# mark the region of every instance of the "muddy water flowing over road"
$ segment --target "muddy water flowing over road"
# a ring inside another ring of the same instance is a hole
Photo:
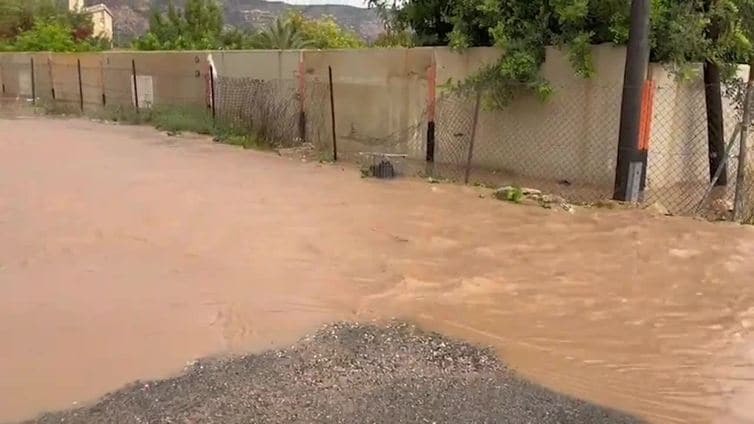
[[[73,402],[87,402],[132,380],[167,376],[180,371],[186,362],[202,356],[283,346],[329,321],[398,317],[413,320],[430,329],[495,347],[505,361],[524,375],[551,388],[661,422],[752,422],[754,416],[744,405],[754,403],[754,231],[749,228],[651,216],[638,212],[565,214],[482,199],[470,188],[410,181],[379,182],[361,179],[353,172],[214,145],[203,140],[168,138],[145,128],[108,126],[80,121],[21,119],[0,121],[0,422],[25,418],[45,410],[70,407]]]

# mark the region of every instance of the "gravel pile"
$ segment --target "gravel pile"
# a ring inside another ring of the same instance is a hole
[[[289,349],[233,358],[201,360],[189,367],[183,375],[167,380],[135,383],[105,397],[94,405],[74,410],[45,415],[31,422],[46,423],[366,423],[636,423],[640,420],[555,393],[520,379],[497,360],[493,352],[422,331],[410,325],[395,322],[385,326],[340,323],[328,326]]]

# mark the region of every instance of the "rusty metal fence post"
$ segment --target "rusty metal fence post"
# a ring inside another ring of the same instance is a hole
[[[107,100],[105,82],[105,77],[104,60],[100,58],[99,68],[100,74],[100,78],[101,98],[102,106],[105,107],[107,106]]]
[[[32,99],[32,104],[36,106],[36,90],[35,71],[35,67],[34,60],[33,56],[30,60],[31,83]]]
[[[328,66],[329,85],[329,89],[331,112],[332,143],[333,161],[337,161],[338,159],[337,139],[336,132],[336,125],[335,112],[334,95],[333,84],[332,67]]]
[[[481,96],[481,90],[477,90],[475,98],[470,138],[469,147],[467,155],[466,166],[464,177],[464,184],[468,184],[471,170],[476,132],[480,108]]]
[[[426,146],[426,157],[425,155],[426,166],[425,173],[429,176],[433,176],[434,172],[435,153],[436,143],[436,108],[437,104],[436,87],[437,67],[433,52],[432,62],[427,72],[428,91],[427,96],[427,123]]]
[[[215,85],[214,68],[211,64],[209,67],[210,97],[211,107],[211,111],[213,122],[216,118],[216,94]]]
[[[77,68],[78,80],[79,96],[79,100],[80,110],[83,114],[84,110],[84,102],[83,89],[82,74],[81,63],[80,59],[77,59]]]
[[[51,98],[54,102],[56,99],[55,85],[54,81],[53,68],[52,60],[50,56],[48,55],[47,61],[48,69],[48,77],[50,81],[50,84]]]
[[[138,115],[139,111],[139,96],[137,78],[135,60],[136,59],[132,60],[132,79],[133,85],[134,103],[135,111]]]

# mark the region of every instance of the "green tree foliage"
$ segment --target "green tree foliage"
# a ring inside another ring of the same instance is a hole
[[[279,50],[296,49],[300,49],[312,47],[313,43],[304,37],[304,35],[298,26],[291,21],[283,18],[278,18],[256,37],[254,43],[258,48],[265,49],[275,49]]]
[[[232,27],[226,27],[220,35],[219,40],[220,49],[230,50],[253,49],[260,48],[261,43],[259,39],[259,34],[253,32]]]
[[[754,66],[754,45],[751,40],[754,40],[754,0],[740,0],[737,5],[737,12],[740,18],[739,30],[744,38],[740,40],[742,47],[739,56],[735,57],[729,60],[742,63],[747,63],[751,66]],[[726,95],[732,98],[736,101],[739,111],[743,108],[746,84],[743,78],[737,76],[734,83],[728,84],[726,88]]]
[[[628,36],[630,0],[409,0],[391,14],[397,26],[407,27],[416,32],[417,40],[424,45],[448,44],[456,49],[477,46],[498,46],[504,53],[499,60],[456,87],[462,88],[471,86],[486,89],[495,105],[504,106],[519,93],[532,92],[544,98],[553,91],[548,82],[541,77],[540,69],[545,59],[545,47],[558,46],[566,49],[575,73],[583,77],[591,77],[595,71],[590,54],[590,45],[604,43],[626,44]],[[652,13],[651,52],[653,60],[668,63],[684,76],[688,71],[691,63],[709,60],[725,67],[724,75],[730,75],[731,66],[725,66],[737,61],[751,43],[751,38],[742,29],[740,10],[743,5],[750,4],[753,0],[715,0],[705,8],[705,0],[652,0]],[[716,41],[709,38],[709,24],[714,21],[718,22],[721,31]],[[369,0],[372,6],[388,7],[385,0]]]
[[[441,0],[411,0],[399,8],[390,5],[387,0],[368,0],[368,5],[377,9],[383,19],[387,19],[391,21],[386,27],[387,39],[392,38],[395,34],[406,33],[408,28],[415,33],[415,43],[426,46],[435,46],[448,45],[450,41],[449,37],[454,27],[453,19],[457,4],[453,1]]]
[[[738,28],[739,36],[738,44],[740,42],[742,53],[741,57],[735,58],[742,62],[754,64],[754,0],[739,0],[737,10],[739,17],[740,28]]]
[[[308,19],[300,12],[292,12],[286,17],[286,21],[293,26],[303,39],[307,41],[310,47],[320,49],[334,49],[359,48],[365,46],[364,40],[357,34],[340,26],[333,17],[327,16],[317,19]]]
[[[92,37],[93,25],[89,16],[84,13],[78,13],[69,11],[56,0],[0,0],[0,49],[8,51],[40,51],[73,52],[99,50],[109,48],[109,41]]]
[[[150,18],[150,29],[147,34],[135,40],[134,47],[140,50],[203,50],[220,48],[223,37],[223,18],[222,11],[216,0],[187,0],[185,8],[181,10],[175,7],[172,1],[168,4],[167,12],[154,11]]]
[[[32,29],[36,19],[50,19],[62,15],[63,11],[58,7],[55,0],[0,0],[0,40],[11,41],[24,32]]]
[[[39,51],[68,52],[87,51],[92,49],[88,44],[77,43],[72,36],[73,29],[68,26],[58,22],[37,20],[31,29],[20,34],[12,45],[14,51]]]
[[[266,28],[256,33],[224,26],[222,12],[217,0],[187,0],[186,7],[181,11],[170,1],[165,12],[155,11],[151,15],[149,32],[134,42],[134,47],[140,50],[195,50],[218,49],[286,49],[319,48],[323,49],[364,47],[364,41],[356,34],[343,28],[332,18],[308,19],[299,12],[291,13],[276,20]]]
[[[404,30],[395,30],[381,34],[372,44],[373,47],[383,47],[387,48],[394,47],[405,47],[410,48],[422,43],[418,43],[415,39],[415,34],[409,30],[402,29]]]

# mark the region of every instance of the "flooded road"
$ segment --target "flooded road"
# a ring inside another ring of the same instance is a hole
[[[753,423],[754,380],[754,232],[753,228],[651,216],[641,212],[579,212],[575,215],[481,199],[473,188],[408,181],[383,182],[359,179],[357,173],[208,143],[200,139],[168,138],[147,128],[109,126],[81,121],[24,119],[0,121],[0,356],[0,422],[27,418],[42,411],[88,402],[131,381],[172,375],[196,357],[288,345],[328,321],[400,317],[449,335],[495,347],[503,359],[522,374],[553,389],[640,415],[656,423]]]

